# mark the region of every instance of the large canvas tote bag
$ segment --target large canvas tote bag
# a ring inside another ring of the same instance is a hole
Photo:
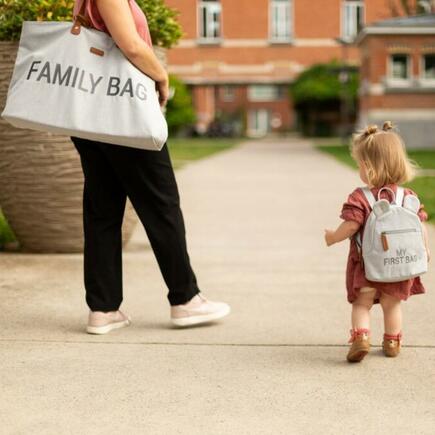
[[[159,104],[154,81],[144,74],[129,61],[115,44],[112,38],[104,32],[81,26],[83,6],[75,22],[47,22],[25,21],[23,24],[16,61],[8,92],[6,106],[1,116],[17,128],[28,128],[143,149],[160,150],[167,139],[167,124]]]

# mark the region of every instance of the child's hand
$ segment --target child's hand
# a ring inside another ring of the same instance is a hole
[[[330,246],[335,243],[335,230],[327,229],[325,229],[325,235],[324,235],[327,246]]]

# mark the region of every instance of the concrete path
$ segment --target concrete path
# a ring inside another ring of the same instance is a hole
[[[249,142],[237,148],[190,165],[177,173],[191,256],[202,290],[211,298],[229,301],[234,311],[225,323],[183,331],[169,327],[165,287],[141,226],[124,253],[124,310],[133,316],[133,326],[98,338],[84,333],[87,310],[83,298],[81,255],[46,255],[0,254],[1,315],[0,320],[0,434],[320,434],[433,434],[435,425],[435,276],[433,268],[424,279],[429,294],[412,298],[404,306],[405,349],[399,359],[384,359],[378,346],[360,366],[345,363],[350,308],[345,299],[344,274],[348,243],[326,248],[323,242],[323,227],[337,225],[341,205],[351,190],[360,184],[356,173],[297,139]],[[378,306],[373,317],[374,343],[379,345],[383,328]],[[435,253],[435,230],[430,228],[431,250]]]

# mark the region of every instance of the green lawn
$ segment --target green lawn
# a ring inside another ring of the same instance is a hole
[[[168,141],[168,144],[172,161],[175,168],[177,169],[186,163],[206,157],[234,146],[239,141],[235,139],[219,139],[197,138],[173,138]]]
[[[202,138],[194,139],[188,138],[182,139],[174,138],[169,141],[170,154],[175,169],[179,168],[190,161],[197,160],[227,149],[237,144],[238,140],[232,139],[212,139]],[[15,240],[14,236],[3,215],[0,209],[0,248],[6,243],[11,242]]]
[[[425,204],[425,209],[429,216],[429,221],[434,222],[435,224],[435,177],[429,176],[421,176],[416,178],[406,185],[413,190],[419,195],[421,202]],[[332,156],[338,160],[354,168],[358,167],[351,157],[349,147],[341,145],[317,145],[316,147],[321,151]],[[409,150],[408,155],[423,169],[435,169],[435,150]]]

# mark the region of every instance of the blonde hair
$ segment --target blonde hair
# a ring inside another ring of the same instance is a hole
[[[363,163],[366,169],[366,174],[369,186],[378,188],[389,184],[401,184],[411,180],[414,177],[417,166],[415,162],[411,161],[407,155],[405,146],[400,136],[393,129],[393,124],[389,121],[385,121],[382,129],[378,129],[377,125],[372,125],[368,126],[363,130],[353,135],[351,151],[352,156],[357,163]]]

